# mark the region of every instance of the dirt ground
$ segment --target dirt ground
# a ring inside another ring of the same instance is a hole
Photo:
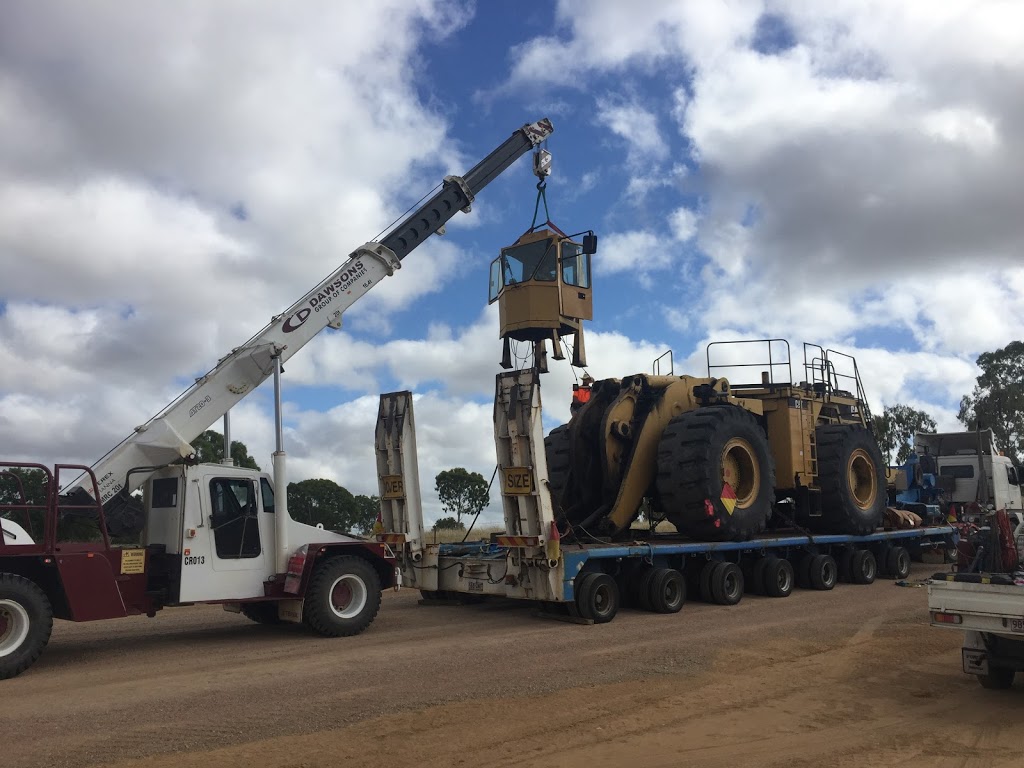
[[[1024,766],[1024,680],[1009,692],[987,691],[960,672],[959,633],[928,627],[925,590],[880,581],[868,587],[841,584],[831,593],[798,591],[785,601],[748,596],[735,608],[689,603],[675,617],[624,611],[609,625],[587,627],[535,618],[527,608],[506,605],[419,606],[416,592],[388,593],[377,621],[360,637],[332,641],[309,636],[301,627],[261,627],[212,606],[167,610],[153,619],[137,618],[81,625],[59,623],[44,657],[22,677],[0,683],[0,751],[3,767],[97,765],[165,767],[344,766],[701,766]],[[912,579],[929,575],[934,566],[916,566]]]

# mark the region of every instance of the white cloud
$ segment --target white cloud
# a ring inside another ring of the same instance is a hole
[[[668,222],[673,236],[677,241],[684,242],[691,240],[697,234],[699,215],[687,208],[678,208],[672,212],[669,216]]]

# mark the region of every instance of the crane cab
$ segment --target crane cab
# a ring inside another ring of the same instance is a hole
[[[564,359],[560,347],[560,337],[568,335],[574,336],[573,366],[586,366],[582,322],[593,318],[590,258],[596,251],[597,238],[592,232],[584,235],[582,244],[549,228],[525,233],[512,245],[502,249],[501,255],[491,263],[489,303],[499,302],[500,336],[503,340],[502,368],[511,368],[510,340],[533,342],[538,367],[543,371],[546,354],[545,341],[552,340],[555,359]]]

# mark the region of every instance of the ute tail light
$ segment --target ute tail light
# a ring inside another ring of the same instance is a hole
[[[962,616],[958,614],[942,612],[932,612],[932,620],[937,623],[957,625],[962,624]]]

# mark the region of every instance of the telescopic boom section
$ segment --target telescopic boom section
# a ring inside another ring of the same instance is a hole
[[[192,454],[191,442],[274,373],[274,359],[287,360],[326,327],[340,328],[343,312],[365,293],[401,266],[401,261],[432,234],[439,231],[460,210],[468,212],[476,194],[533,147],[544,141],[554,129],[547,118],[525,125],[462,177],[448,176],[437,193],[378,242],[368,242],[351,253],[348,259],[333,273],[282,314],[274,316],[264,329],[220,360],[216,366],[156,416],[136,430],[92,467],[99,482],[101,501],[106,503],[119,493],[125,495],[141,485],[154,468]],[[91,494],[91,484],[80,478],[70,492],[82,487]]]

